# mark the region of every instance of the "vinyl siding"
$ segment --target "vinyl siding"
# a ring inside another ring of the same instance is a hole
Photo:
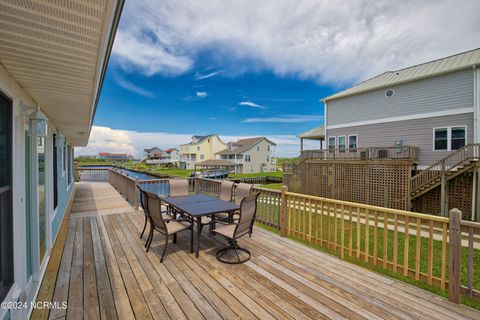
[[[454,109],[473,108],[473,74],[472,70],[466,70],[391,87],[394,91],[394,95],[389,98],[385,97],[385,93],[386,89],[380,89],[353,96],[342,98],[328,102],[327,115],[328,126],[338,125],[355,122],[364,121],[401,116],[405,116],[450,110]]]
[[[467,114],[437,117],[423,119],[409,120],[395,122],[374,124],[361,126],[354,126],[345,128],[333,129],[328,129],[328,136],[338,136],[343,135],[358,134],[358,148],[385,146],[394,146],[395,141],[403,140],[404,145],[415,146],[419,148],[418,166],[428,166],[439,160],[449,154],[449,151],[433,151],[433,128],[467,125],[467,143],[473,143],[473,113]]]

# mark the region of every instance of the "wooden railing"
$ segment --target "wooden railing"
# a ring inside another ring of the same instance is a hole
[[[449,300],[459,303],[461,294],[480,300],[480,223],[461,221],[462,212],[455,209],[451,210],[449,217],[443,217],[318,197],[289,192],[286,186],[279,191],[255,187],[253,192],[259,192],[256,221],[279,230],[281,236],[288,236],[326,249],[337,254],[342,259],[355,259],[367,264],[387,270],[448,291]],[[139,203],[136,185],[142,184],[145,189],[161,194],[168,194],[168,179],[160,179],[139,181],[109,168],[108,181],[137,209]],[[208,179],[196,178],[190,180],[190,191],[219,196],[221,181]]]
[[[317,197],[288,192],[284,192],[286,207],[283,211],[285,224],[281,226],[281,232],[286,235],[324,247],[338,253],[340,258],[353,257],[368,263],[441,288],[445,291],[447,280],[446,264],[447,260],[447,234],[449,219],[444,217],[432,216],[405,211]],[[434,243],[438,248],[438,254],[434,254]]]
[[[441,176],[445,174],[445,172],[462,164],[469,160],[479,159],[480,155],[480,144],[469,144],[464,147],[449,154],[449,155],[435,163],[429,167],[413,177],[411,181],[411,190],[414,191],[419,188],[437,179],[441,178]]]
[[[314,159],[331,160],[354,159],[360,160],[363,159],[392,159],[416,161],[418,154],[418,148],[411,146],[400,146],[396,147],[372,147],[364,148],[348,149],[306,150],[302,151],[301,154],[300,159]]]
[[[478,286],[478,282],[480,281],[480,252],[478,251],[479,247],[480,231],[480,223],[460,220],[461,232],[461,238],[464,243],[460,245],[466,252],[460,253],[460,259],[465,259],[464,264],[462,261],[454,262],[454,264],[458,264],[466,267],[466,271],[462,272],[467,276],[461,277],[460,286],[461,293],[472,298],[480,299],[480,289]],[[456,213],[461,218],[461,211]],[[474,283],[477,284],[475,287]]]
[[[98,168],[80,167],[76,167],[75,170],[75,181],[107,181],[110,168]]]
[[[139,180],[128,176],[116,170],[110,169],[108,177],[108,181],[112,186],[116,188],[119,193],[133,206],[138,209],[139,204],[137,190],[136,186],[138,185]]]
[[[252,192],[259,192],[260,194],[257,201],[257,210],[256,221],[276,229],[280,228],[279,220],[280,218],[280,198],[281,192],[276,190],[254,187]],[[204,193],[212,196],[219,197],[221,185],[221,181],[201,178],[195,178],[195,193]],[[233,198],[235,198],[236,185],[234,187],[233,194]]]
[[[268,176],[261,176],[257,177],[253,177],[237,178],[233,178],[229,179],[237,183],[240,182],[252,184],[261,184],[278,183],[282,183],[283,180],[282,177]]]

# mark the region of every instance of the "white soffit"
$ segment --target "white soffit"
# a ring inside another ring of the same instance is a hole
[[[116,29],[115,16],[119,12],[118,8],[122,0],[91,0],[87,1],[63,0],[0,0],[0,62],[12,76],[36,102],[57,128],[61,130],[70,142],[75,146],[87,145],[98,92],[100,88],[105,65],[107,62],[110,38]]]

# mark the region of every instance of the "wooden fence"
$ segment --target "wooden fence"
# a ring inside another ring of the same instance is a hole
[[[480,223],[462,221],[460,210],[452,209],[448,218],[411,212],[290,192],[285,186],[279,191],[255,187],[253,192],[259,192],[256,221],[279,230],[281,236],[288,236],[335,252],[342,259],[355,259],[363,262],[448,291],[449,300],[459,303],[461,294],[480,300]],[[136,185],[142,184],[145,189],[161,194],[168,194],[168,179],[160,179],[140,181],[107,168],[107,180],[137,209],[139,201]],[[200,178],[190,179],[190,191],[219,197],[221,181]],[[97,175],[104,176],[103,172]]]

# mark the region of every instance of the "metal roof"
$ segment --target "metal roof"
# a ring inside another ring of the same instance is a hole
[[[322,124],[322,126],[310,129],[298,135],[299,138],[308,139],[320,139],[325,138],[325,128]]]
[[[276,144],[264,137],[257,137],[253,138],[241,139],[235,142],[230,143],[230,145],[234,146],[235,148],[228,150],[228,148],[218,152],[216,154],[226,155],[231,154],[237,154],[242,153],[249,150],[258,143],[263,140],[265,140],[274,145],[276,145]]]
[[[394,71],[388,71],[353,86],[349,88],[322,99],[324,102],[357,94],[375,89],[384,88],[395,85],[435,76],[442,74],[458,71],[464,69],[480,64],[480,48],[478,48],[473,50],[450,56],[436,60]]]

